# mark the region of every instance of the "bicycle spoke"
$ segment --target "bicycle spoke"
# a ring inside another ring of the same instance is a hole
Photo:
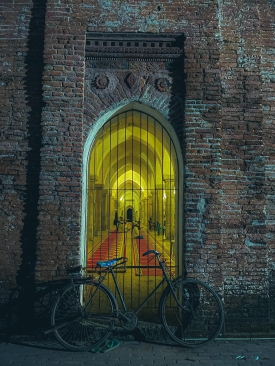
[[[177,303],[172,292],[167,290],[163,296],[161,302],[161,315],[164,326],[172,338],[177,342],[188,347],[196,347],[202,344],[209,342],[217,337],[223,324],[224,314],[222,304],[217,294],[207,285],[200,281],[189,279],[175,284],[174,289],[178,301]]]
[[[108,294],[108,291],[101,288],[98,289],[94,284],[86,282],[82,284],[72,284],[66,288],[54,304],[52,314],[52,324],[54,327],[54,332],[58,340],[67,348],[75,350],[87,350],[100,342],[106,338],[113,326],[114,321],[113,316],[113,304]]]

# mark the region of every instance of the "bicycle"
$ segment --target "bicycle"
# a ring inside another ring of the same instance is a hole
[[[224,312],[222,303],[216,292],[202,281],[190,278],[184,279],[180,277],[173,279],[165,263],[165,259],[161,259],[161,254],[155,250],[149,250],[142,256],[152,255],[149,260],[156,258],[164,276],[162,280],[135,311],[128,311],[113,269],[126,263],[128,259],[123,257],[110,260],[96,262],[99,273],[98,279],[92,277],[75,279],[60,292],[53,303],[51,314],[51,328],[48,332],[53,331],[58,341],[67,348],[74,351],[85,351],[96,347],[104,342],[111,335],[115,320],[119,320],[123,328],[128,331],[134,330],[138,323],[137,314],[157,290],[166,282],[167,286],[163,292],[159,302],[159,313],[163,326],[172,339],[180,345],[190,348],[194,348],[213,341],[219,334],[222,328],[224,320]],[[111,274],[124,311],[119,310],[117,301],[110,289],[103,284],[108,273]]]

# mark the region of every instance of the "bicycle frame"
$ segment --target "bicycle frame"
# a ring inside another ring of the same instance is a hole
[[[167,279],[165,278],[164,277],[161,281],[145,299],[142,303],[134,312],[136,315],[143,307],[155,293],[163,283],[167,282]],[[118,290],[119,297],[123,307],[124,311],[127,311],[127,308],[122,294],[120,290],[120,288],[115,275],[113,269],[111,269],[110,272],[114,281],[117,292]],[[124,315],[120,312],[119,310],[119,314]]]
[[[116,276],[117,268],[126,262],[127,258],[115,258],[110,260],[97,262],[96,275],[79,279],[73,279],[71,283],[59,292],[51,308],[51,329],[45,333],[53,331],[58,341],[67,348],[74,350],[87,350],[91,347],[99,345],[107,339],[116,325],[116,319],[120,321],[121,327],[128,331],[133,331],[138,325],[138,313],[157,291],[167,282],[159,300],[159,315],[164,328],[174,341],[182,345],[192,348],[207,343],[216,338],[222,328],[224,317],[222,302],[213,289],[203,282],[195,279],[174,278],[173,271],[167,265],[160,253],[155,250],[148,250],[143,256],[153,255],[148,258],[149,262],[153,259],[158,259],[157,268],[161,268],[163,275],[155,287],[150,293],[134,311],[132,304],[129,312],[119,285],[120,278]],[[114,282],[111,287],[113,291],[103,283],[110,273]],[[147,282],[145,277],[142,285]]]
[[[109,267],[104,271],[105,275],[101,276],[96,282],[95,279],[91,277],[85,277],[81,279],[73,279],[70,281],[73,283],[77,283],[78,281],[83,282],[83,279],[88,281],[95,281],[98,285],[96,290],[94,294],[90,298],[86,306],[87,307],[95,294],[101,286],[107,275],[107,274],[111,273],[116,289],[119,295],[120,300],[124,311],[127,312],[127,307],[125,303],[124,298],[121,292],[114,270],[116,267],[125,264],[123,262],[113,266]],[[164,277],[160,282],[144,300],[140,306],[133,313],[137,314],[149,300],[166,281],[169,287],[170,288],[174,298],[178,305],[183,309],[190,312],[190,310],[182,306],[178,300],[173,288],[172,283],[166,272],[165,267],[165,261],[161,262],[159,256],[153,256],[152,259],[156,257],[158,259],[159,265],[162,270]],[[117,318],[120,316],[126,320],[129,320],[124,315],[119,309],[117,304],[114,310],[114,317]],[[43,333],[47,334],[56,329],[66,326],[67,322],[58,327],[54,327]],[[117,303],[115,298],[112,292],[110,292],[111,297],[112,296],[114,303]]]
[[[141,304],[134,312],[136,315],[150,299],[164,283],[167,282],[169,287],[170,288],[174,298],[178,305],[185,310],[189,311],[189,310],[182,306],[178,300],[173,288],[172,283],[166,272],[165,267],[165,261],[162,262],[158,256],[153,256],[152,259],[156,257],[158,259],[159,265],[163,273],[164,277],[159,283],[152,291],[144,300]],[[99,281],[99,287],[101,286],[100,285],[104,280],[108,273],[111,273],[114,283],[120,299],[123,309],[126,313],[127,307],[125,303],[124,298],[121,292],[116,276],[114,272],[114,268],[118,266],[124,264],[122,263],[108,269],[106,272],[105,276],[102,277]],[[117,318],[120,314],[123,318],[124,316],[118,308],[116,316]]]

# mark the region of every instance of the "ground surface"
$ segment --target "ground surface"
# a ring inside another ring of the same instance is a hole
[[[193,350],[190,350],[179,347],[162,345],[132,341],[124,341],[116,348],[105,354],[101,353],[82,352],[78,353],[70,352],[60,346],[56,342],[36,341],[26,341],[21,340],[16,343],[0,343],[0,366],[6,366],[10,365],[17,366],[29,366],[33,365],[40,366],[71,366],[100,365],[123,366],[129,365],[138,366],[147,366],[151,365],[166,366],[178,365],[191,366],[201,365],[214,366],[246,366],[250,365],[257,366],[275,366],[275,340],[241,340],[235,341],[219,340],[212,343],[207,346]]]

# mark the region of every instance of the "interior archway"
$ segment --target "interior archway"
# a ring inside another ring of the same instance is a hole
[[[142,257],[143,252],[150,249],[156,249],[164,255],[173,273],[180,274],[182,266],[182,246],[179,242],[179,220],[182,216],[179,207],[179,190],[180,180],[178,152],[174,142],[165,126],[157,119],[146,111],[126,106],[111,117],[99,128],[95,136],[89,156],[89,162],[87,172],[88,189],[87,202],[87,251],[87,266],[92,272],[98,260],[104,260],[124,256],[128,258],[127,267],[127,276],[121,276],[121,281],[131,303],[129,307],[133,304],[137,305],[140,301],[135,297],[134,293],[141,294],[142,283],[147,283],[146,290],[142,291],[144,297],[161,274],[155,263],[148,262],[148,257]]]

